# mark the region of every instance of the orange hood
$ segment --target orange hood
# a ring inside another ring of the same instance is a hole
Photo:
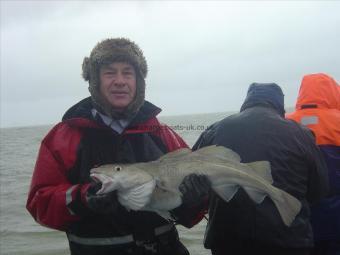
[[[334,79],[327,75],[322,73],[312,74],[304,76],[301,84],[297,101],[296,106],[296,110],[300,110],[307,105],[315,105],[319,108],[337,109],[340,110],[340,87]]]

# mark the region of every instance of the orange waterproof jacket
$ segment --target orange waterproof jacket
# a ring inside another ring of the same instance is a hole
[[[309,127],[314,133],[316,137],[316,141],[318,145],[331,145],[340,146],[340,87],[335,80],[325,74],[313,74],[304,76],[300,89],[296,105],[296,111],[285,116]]]
[[[304,76],[300,89],[296,105],[296,111],[286,115],[287,118],[292,119],[308,127],[314,132],[317,143],[325,158],[329,170],[330,190],[330,197],[321,201],[322,202],[312,208],[312,223],[315,239],[316,241],[321,240],[339,240],[340,236],[340,86],[334,79],[327,75],[322,73],[318,74],[313,74]]]

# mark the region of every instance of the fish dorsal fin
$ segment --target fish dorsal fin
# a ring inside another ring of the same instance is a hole
[[[175,160],[173,159],[184,157],[186,155],[190,154],[191,152],[191,150],[187,148],[181,148],[183,149],[179,149],[166,154],[160,157],[159,160],[160,161]]]
[[[273,178],[272,178],[270,162],[268,161],[254,161],[256,162],[245,163],[259,176],[260,176],[267,181],[272,184],[273,182]]]
[[[237,153],[230,149],[223,146],[220,146],[213,145],[205,147],[204,147],[194,152],[196,154],[203,156],[209,156],[209,159],[214,158],[221,162],[226,161],[226,162],[230,162],[230,161],[239,163],[241,161],[240,157]]]

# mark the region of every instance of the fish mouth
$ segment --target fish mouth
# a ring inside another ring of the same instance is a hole
[[[101,182],[96,173],[92,173],[91,172],[90,177],[93,181],[97,183],[97,182]]]
[[[90,170],[90,177],[93,181],[97,182],[101,182],[101,177],[100,179],[101,174],[99,170],[98,172],[98,169],[94,168],[95,169]]]
[[[96,167],[90,170],[90,175],[95,174],[100,174],[100,170],[99,172],[98,167]]]

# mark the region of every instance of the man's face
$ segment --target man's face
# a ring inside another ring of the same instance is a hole
[[[127,63],[121,62],[115,62],[109,65],[101,67],[99,72],[100,80],[100,92],[103,97],[118,111],[124,111],[128,105],[132,102],[135,96],[136,92],[136,75],[135,70],[133,66]]]

